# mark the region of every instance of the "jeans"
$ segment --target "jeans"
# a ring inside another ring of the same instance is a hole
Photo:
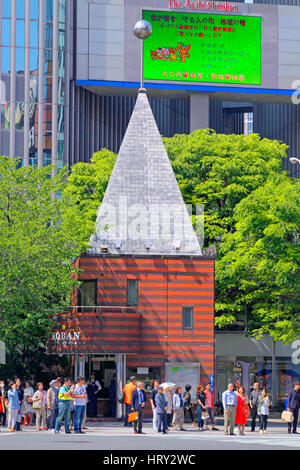
[[[128,420],[128,414],[130,413],[131,409],[131,405],[126,403],[125,404],[125,413],[124,426],[127,427],[125,426],[129,426],[132,424],[130,423],[129,425]]]
[[[184,413],[187,412],[189,413],[190,418],[193,424],[194,422],[194,418],[192,408],[190,405],[189,407],[185,407],[184,409]]]
[[[202,418],[202,412],[203,408],[201,406],[197,406],[197,420],[198,428],[202,428],[204,424],[204,420]]]
[[[260,415],[260,430],[266,430],[267,426],[268,415]]]
[[[62,402],[62,401],[58,403],[58,416],[56,420],[55,429],[55,431],[59,431],[61,426],[62,421],[63,417],[64,419],[65,432],[68,433],[70,432],[69,428],[70,414],[70,401],[68,401]]]
[[[212,427],[213,426],[215,425],[214,414],[214,409],[211,407],[207,407],[207,413],[209,414],[209,418],[211,422]]]
[[[86,409],[85,405],[77,405],[75,406],[74,425],[74,430],[77,431],[81,431],[81,427],[85,414],[85,409]]]
[[[253,405],[253,407],[251,409],[251,419],[252,417],[251,424],[251,430],[254,431],[255,429],[257,413],[257,405]]]
[[[158,418],[158,432],[161,432],[166,433],[167,423],[167,414],[165,413],[159,413],[157,414]],[[161,430],[161,426],[163,426],[163,431]]]
[[[58,413],[58,406],[53,405],[53,408],[52,408],[50,417],[49,422],[49,429],[55,429],[55,425]]]

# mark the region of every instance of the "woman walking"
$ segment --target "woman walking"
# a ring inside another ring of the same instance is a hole
[[[211,430],[216,431],[218,431],[218,429],[215,425],[214,410],[214,398],[212,390],[211,392],[211,387],[210,383],[207,383],[205,387],[204,394],[205,392],[206,398],[206,409],[208,413],[211,424],[212,425]]]
[[[198,430],[202,432],[204,425],[204,421],[202,418],[202,412],[206,411],[205,403],[206,399],[206,396],[204,392],[204,388],[203,384],[199,384],[197,387],[196,391],[197,409],[197,418]]]
[[[247,423],[247,415],[249,410],[248,403],[248,399],[246,395],[245,394],[245,390],[243,386],[239,386],[238,390],[237,391],[237,400],[236,413],[235,422],[238,426],[239,431],[239,435],[245,435],[244,432],[245,426]]]
[[[34,393],[33,398],[33,406],[36,412],[36,427],[38,431],[41,431],[42,429],[47,430],[46,423],[46,392],[44,391],[43,384],[44,383],[40,382],[38,383],[37,384],[37,391]]]
[[[172,425],[173,423],[173,429],[176,430],[176,426],[178,425],[179,426],[179,430],[184,431],[185,429],[183,428],[184,420],[184,410],[183,408],[184,404],[182,396],[182,388],[178,386],[177,388],[176,386],[175,392],[173,396],[173,409],[174,411]]]
[[[260,417],[260,433],[266,433],[268,417],[269,415],[269,408],[271,405],[271,401],[268,395],[267,394],[266,388],[263,388],[258,398],[258,413]]]
[[[16,425],[18,412],[20,408],[18,390],[17,392],[16,383],[14,382],[10,382],[9,385],[8,395],[9,405],[9,415],[8,422],[9,432],[16,432],[15,425]]]
[[[24,417],[24,425],[30,426],[32,423],[33,410],[32,405],[32,398],[34,394],[34,390],[33,389],[28,381],[25,382],[24,394],[23,407],[23,411],[22,413]]]

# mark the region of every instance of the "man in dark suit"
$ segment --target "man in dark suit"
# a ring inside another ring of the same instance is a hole
[[[292,434],[293,433],[298,433],[297,430],[297,425],[298,417],[300,402],[300,386],[299,382],[294,382],[294,387],[290,392],[288,396],[288,408],[287,410],[292,412],[294,417]],[[288,423],[288,433],[292,433],[291,432],[292,423]]]
[[[137,411],[138,413],[138,418],[134,423],[134,433],[145,434],[142,430],[143,421],[144,413],[144,409],[146,401],[146,396],[144,390],[144,386],[143,382],[137,382],[137,387],[132,393],[131,412]]]

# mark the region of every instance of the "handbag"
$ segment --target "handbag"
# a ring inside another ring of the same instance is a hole
[[[125,400],[125,394],[123,391],[122,394],[118,401],[120,404],[123,404]]]
[[[209,417],[209,416],[208,412],[203,412],[205,413],[202,413],[201,417],[203,420],[207,420]]]
[[[42,406],[42,400],[40,399],[38,400],[36,400],[32,402],[32,405],[33,409],[40,409]]]
[[[294,417],[292,412],[288,411],[283,411],[281,417],[281,418],[284,422],[288,422],[289,423],[293,422]]]
[[[251,414],[250,409],[248,405],[245,405],[245,415],[247,419],[250,415]]]
[[[128,414],[128,422],[130,422],[137,421],[138,419],[138,412],[136,411],[137,412],[132,412]]]

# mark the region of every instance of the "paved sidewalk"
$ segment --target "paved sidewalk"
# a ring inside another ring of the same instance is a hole
[[[239,436],[236,429],[236,436],[225,436],[221,421],[219,418],[218,431],[210,431],[200,432],[189,424],[185,424],[186,432],[170,430],[168,435],[163,435],[153,432],[151,423],[145,423],[144,428],[145,435],[135,435],[132,428],[124,428],[123,423],[90,423],[85,435],[75,434],[66,435],[63,430],[58,434],[48,431],[39,431],[31,427],[23,427],[23,432],[10,433],[2,428],[0,432],[0,448],[4,450],[40,450],[106,450],[201,450],[277,450],[300,449],[300,435],[288,435],[286,424],[277,419],[270,419],[268,434],[261,434],[257,431],[252,433],[247,425],[245,436]]]

